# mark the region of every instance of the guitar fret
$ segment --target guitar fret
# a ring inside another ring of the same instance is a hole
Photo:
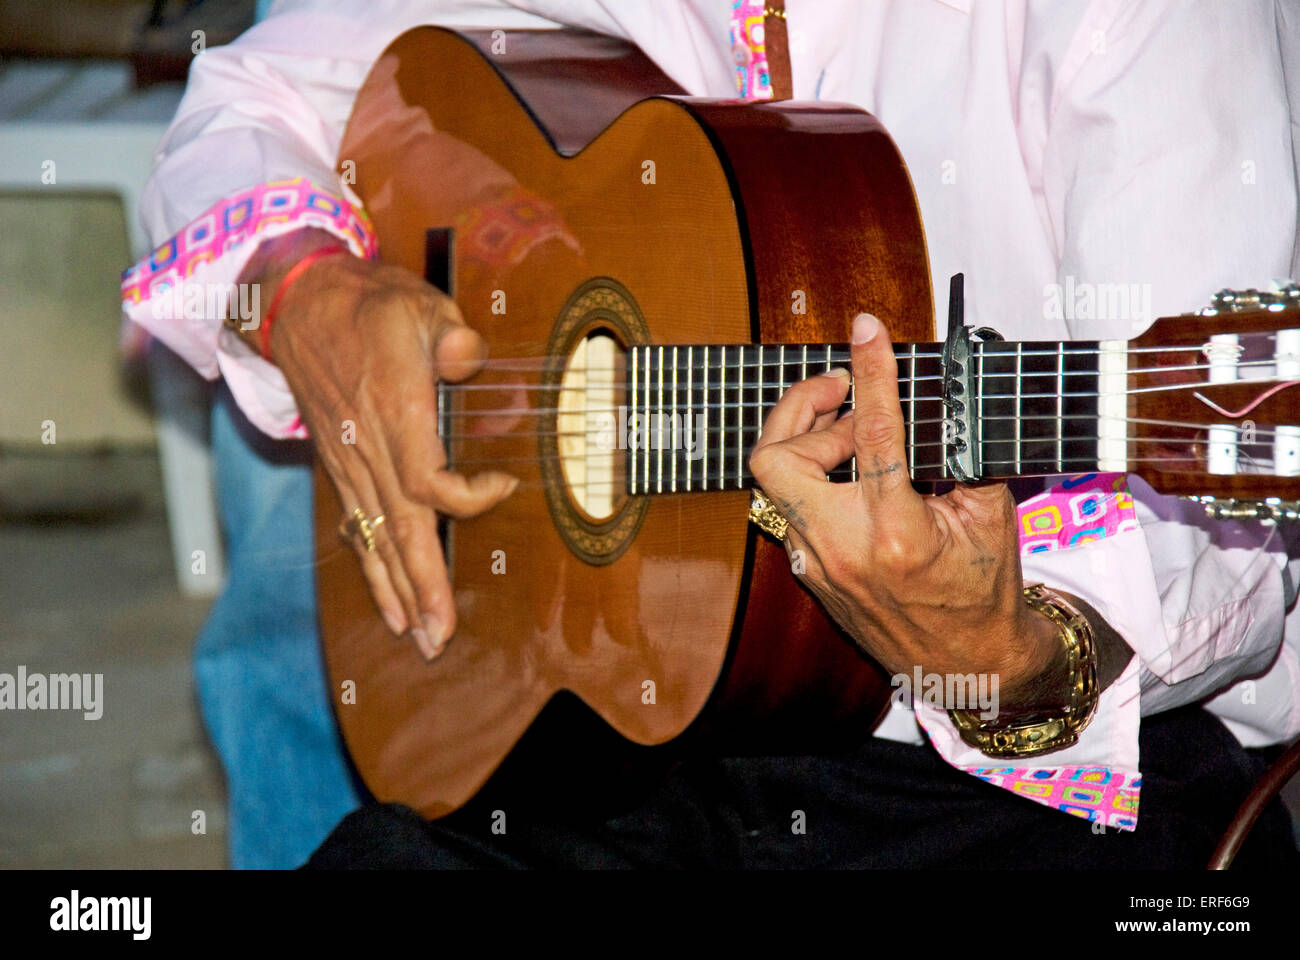
[[[1056,447],[1057,453],[1057,473],[1064,473],[1064,439],[1063,435],[1064,419],[1064,366],[1065,362],[1064,343],[1062,342],[1057,344],[1057,395],[1056,399],[1057,413]]]
[[[1022,366],[1023,357],[1021,344],[1017,342],[1015,346],[1016,354],[1015,358],[1014,403],[1014,425],[1015,429],[1014,448],[1014,473],[1021,474],[1021,434],[1022,401],[1021,394]]]
[[[743,419],[744,401],[744,345],[739,347],[737,398],[736,413],[737,425],[736,478],[737,489],[742,486],[742,468],[744,441]]]
[[[703,444],[704,456],[702,460],[702,489],[708,490],[709,474],[708,466],[709,462],[709,387],[708,383],[709,363],[709,347],[705,345],[703,356],[703,399],[704,403],[703,420]]]
[[[686,390],[687,402],[686,418],[683,425],[685,435],[689,435],[698,445],[699,441],[693,432],[693,395],[692,391],[693,381],[693,347],[687,347],[687,386]],[[686,472],[685,483],[686,490],[690,491],[692,487],[692,460],[691,451],[684,446],[685,454],[685,468]]]
[[[670,492],[677,492],[677,453],[680,441],[679,430],[678,403],[678,349],[675,345],[672,350],[672,373],[671,377],[672,397],[672,404],[670,426],[671,433],[670,444]]]
[[[908,430],[909,442],[907,452],[909,475],[914,477],[916,468],[916,422],[917,418],[916,403],[917,374],[916,369],[916,343],[910,344],[908,374],[910,378],[908,386],[909,413],[908,420]]]
[[[630,406],[628,422],[633,424],[637,422],[636,386],[639,369],[637,348],[633,347],[630,352],[631,358],[631,377]],[[638,444],[629,442],[630,482],[630,494],[637,495],[637,450]]]
[[[727,348],[723,345],[721,352],[719,400],[719,441],[718,464],[718,489],[725,489],[725,450],[726,428],[726,394]]]
[[[641,489],[646,493],[650,493],[650,347],[647,345],[645,362],[646,374],[646,384],[645,401],[641,407],[641,438],[642,450],[646,452],[641,459]]]
[[[984,360],[984,351],[981,344],[976,344],[973,348],[976,352],[978,358],[977,369],[976,389],[978,394],[977,405],[977,423],[981,428],[980,433],[982,438],[982,428],[984,417],[984,402],[982,386],[983,382]]]

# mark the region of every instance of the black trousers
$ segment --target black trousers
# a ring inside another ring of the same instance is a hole
[[[1090,823],[1037,804],[949,767],[932,748],[873,739],[851,754],[832,757],[698,759],[680,765],[645,802],[614,816],[566,816],[522,797],[478,801],[434,823],[399,805],[368,805],[345,818],[308,861],[307,868],[464,868],[487,867],[591,868],[1203,868],[1223,831],[1265,765],[1261,757],[1243,749],[1217,719],[1196,706],[1144,719],[1140,739],[1143,779],[1137,831],[1095,833]],[[1295,866],[1298,861],[1289,817],[1280,803],[1273,803],[1257,824],[1234,867]]]

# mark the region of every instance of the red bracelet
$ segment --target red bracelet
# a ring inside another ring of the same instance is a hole
[[[308,253],[291,268],[280,283],[261,323],[259,333],[260,351],[263,359],[273,363],[270,347],[270,331],[282,298],[291,285],[313,264],[324,257],[338,253],[352,253],[347,246],[340,244],[332,244],[320,247]]]

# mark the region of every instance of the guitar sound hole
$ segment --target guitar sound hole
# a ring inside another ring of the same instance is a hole
[[[559,314],[546,347],[547,364],[542,385],[555,400],[544,404],[539,422],[538,452],[547,506],[556,529],[572,553],[588,564],[603,565],[616,562],[633,542],[648,508],[648,497],[626,494],[628,452],[619,440],[620,406],[627,403],[626,348],[649,342],[648,328],[630,292],[611,277],[594,277],[577,287]]]
[[[598,328],[579,341],[567,361],[558,392],[556,427],[558,453],[564,483],[575,505],[591,520],[598,522],[613,516],[624,500],[625,454],[619,441],[619,402],[625,391],[622,374],[625,353],[610,331]]]

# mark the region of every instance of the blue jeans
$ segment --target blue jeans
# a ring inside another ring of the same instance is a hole
[[[319,639],[315,592],[310,449],[305,441],[272,441],[247,422],[223,384],[212,409],[212,441],[220,515],[228,544],[228,580],[199,636],[196,651],[196,682],[204,720],[227,775],[230,866],[237,869],[299,867],[345,815],[359,805],[361,788],[348,763],[334,718]]]

